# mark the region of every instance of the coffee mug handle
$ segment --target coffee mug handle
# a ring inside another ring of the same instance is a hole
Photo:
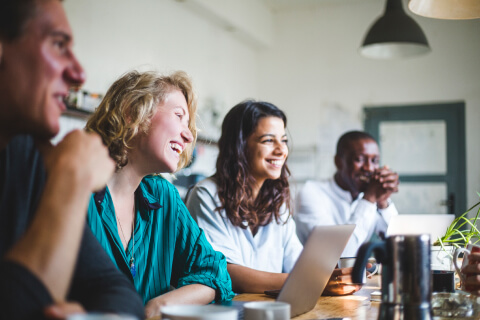
[[[463,279],[461,272],[461,266],[458,265],[458,257],[460,254],[461,253],[466,253],[470,254],[471,253],[468,249],[464,248],[456,248],[453,255],[453,263],[456,271],[460,278]]]
[[[371,273],[370,271],[370,275],[369,276],[371,277],[376,274],[379,270],[380,268],[380,264],[376,263],[378,264],[375,264],[375,268]]]
[[[274,314],[273,310],[264,310],[265,320],[274,320]]]

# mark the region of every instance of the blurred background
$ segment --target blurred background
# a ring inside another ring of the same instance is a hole
[[[293,191],[308,179],[321,179],[331,177],[335,170],[333,159],[337,138],[346,131],[357,129],[370,131],[380,142],[382,162],[401,174],[400,192],[394,198],[400,213],[463,213],[466,207],[477,202],[480,189],[480,124],[480,19],[466,20],[444,20],[421,17],[409,11],[407,0],[402,1],[404,10],[423,30],[431,51],[423,55],[402,59],[373,59],[362,56],[359,52],[362,42],[373,23],[385,10],[385,0],[101,0],[65,0],[64,5],[75,35],[75,51],[87,73],[87,81],[78,93],[77,106],[88,111],[70,112],[62,117],[62,129],[59,138],[73,128],[83,127],[86,118],[113,81],[130,69],[166,71],[184,70],[192,76],[199,98],[199,115],[200,137],[192,165],[178,174],[177,184],[182,193],[186,186],[214,173],[216,146],[222,120],[228,110],[242,100],[250,98],[272,102],[287,113],[290,145],[289,165],[291,169]]]

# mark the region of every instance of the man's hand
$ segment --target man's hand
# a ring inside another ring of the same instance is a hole
[[[48,173],[68,174],[72,183],[80,183],[81,186],[88,188],[89,192],[97,191],[103,188],[114,171],[114,162],[109,156],[107,148],[103,144],[100,137],[94,133],[88,133],[82,130],[74,130],[65,136],[65,138],[56,146],[45,144],[39,146],[44,157]]]
[[[476,295],[480,295],[480,253],[473,253],[468,256],[469,264],[465,266],[462,270],[462,272],[465,276],[465,282],[464,287],[470,292]]]
[[[36,142],[42,154],[47,172],[47,180],[44,187],[43,193],[30,226],[25,234],[10,250],[5,257],[25,266],[44,283],[55,301],[64,301],[66,297],[74,269],[83,233],[88,204],[92,192],[104,187],[114,170],[114,163],[110,158],[106,149],[98,135],[76,130],[67,135],[58,145],[53,146],[48,142]]]
[[[77,303],[73,302],[61,302],[49,306],[44,309],[44,314],[47,319],[58,320],[62,320],[66,319],[69,315],[81,313],[85,313],[85,311],[81,305]]]
[[[390,170],[389,166],[384,166],[384,167],[377,169],[373,174],[367,187],[364,195],[364,199],[377,204],[378,209],[385,209],[388,205],[388,200],[392,193],[398,192],[398,187],[399,183],[398,174]]]

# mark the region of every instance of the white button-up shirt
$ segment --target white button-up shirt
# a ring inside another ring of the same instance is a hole
[[[216,183],[209,178],[202,181],[195,186],[188,197],[187,206],[192,216],[204,231],[208,240],[214,249],[221,252],[226,256],[227,262],[244,266],[261,271],[280,273],[284,272],[289,273],[292,269],[303,248],[296,234],[295,222],[291,216],[288,220],[288,212],[284,212],[281,217],[286,223],[282,222],[278,223],[274,220],[266,226],[260,227],[254,237],[249,227],[245,229],[233,225],[227,217],[224,210],[218,211],[214,210],[220,205]]]
[[[363,199],[363,193],[360,193],[357,199],[352,199],[351,193],[339,187],[332,177],[331,179],[322,182],[316,181],[307,181],[298,194],[296,200],[296,212],[295,217],[298,237],[304,243],[313,227],[317,225],[332,225],[355,224],[356,227],[343,252],[341,257],[355,257],[360,246],[371,238],[374,233],[385,232],[392,216],[398,214],[394,204],[390,202],[389,206],[384,209],[378,209],[376,204]]]

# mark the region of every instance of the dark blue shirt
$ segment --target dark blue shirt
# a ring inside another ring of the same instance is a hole
[[[47,178],[47,174],[42,157],[36,147],[32,136],[20,135],[11,139],[8,145],[0,151],[0,270],[1,277],[0,284],[0,319],[43,319],[43,309],[54,302],[48,290],[40,280],[26,268],[19,264],[3,259],[4,255],[12,248],[25,233],[34,217]],[[139,318],[143,318],[144,310],[140,298],[129,281],[117,270],[94,237],[88,227],[82,225],[84,232],[75,269],[68,294],[67,300],[79,302],[88,312],[113,312],[134,314]],[[56,267],[62,268],[60,264]]]

